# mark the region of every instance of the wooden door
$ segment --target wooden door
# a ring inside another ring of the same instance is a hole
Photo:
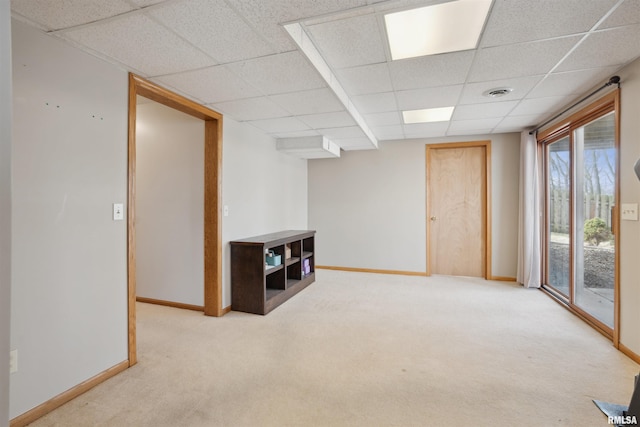
[[[487,156],[488,146],[484,143],[479,146],[470,146],[466,144],[459,146],[447,144],[440,144],[436,146],[427,146],[427,202],[428,274],[435,274],[480,277],[488,278],[487,263]]]

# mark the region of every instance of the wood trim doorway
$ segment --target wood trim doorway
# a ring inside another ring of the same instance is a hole
[[[203,120],[205,125],[204,148],[204,305],[204,314],[210,316],[221,316],[225,313],[222,308],[222,241],[221,212],[222,188],[221,183],[222,161],[222,115],[133,74],[129,74],[128,180],[128,211],[127,220],[128,240],[127,244],[128,264],[128,346],[129,367],[137,363],[136,325],[136,279],[135,200],[136,178],[136,99],[139,95],[174,109]]]
[[[484,258],[483,275],[485,279],[492,279],[492,259],[491,255],[492,251],[491,240],[492,231],[491,226],[491,141],[472,141],[470,142],[464,142],[429,144],[426,145],[426,161],[425,165],[426,175],[426,219],[426,256],[427,276],[432,275],[431,256],[431,210],[432,208],[430,187],[431,183],[431,172],[430,167],[433,150],[444,149],[474,148],[479,147],[483,149],[484,161],[483,160],[484,172],[483,170],[484,181],[482,184],[482,214],[484,221],[484,228],[482,233],[484,240]]]

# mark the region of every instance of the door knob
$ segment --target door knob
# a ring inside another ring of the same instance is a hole
[[[431,216],[430,219],[432,221],[436,221],[437,219],[437,217],[435,216]]]

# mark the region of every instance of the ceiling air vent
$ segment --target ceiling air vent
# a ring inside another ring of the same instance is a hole
[[[483,95],[484,96],[492,98],[496,98],[504,96],[512,92],[513,90],[512,88],[504,87],[500,88],[495,88],[484,92]]]

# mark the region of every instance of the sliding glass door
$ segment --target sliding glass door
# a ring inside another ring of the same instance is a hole
[[[614,326],[614,294],[615,272],[615,236],[612,229],[614,215],[616,179],[616,154],[614,113],[610,113],[574,131],[575,171],[576,190],[575,195],[575,279],[574,304],[611,328]]]
[[[547,243],[548,279],[547,284],[551,286],[565,298],[569,298],[569,293],[571,278],[570,274],[571,244],[571,220],[571,161],[570,140],[568,136],[547,145],[548,155],[548,230]]]
[[[615,328],[617,288],[616,283],[616,203],[618,173],[617,125],[615,103],[611,102],[560,128],[544,142],[546,181],[545,287],[600,329],[612,335]]]

